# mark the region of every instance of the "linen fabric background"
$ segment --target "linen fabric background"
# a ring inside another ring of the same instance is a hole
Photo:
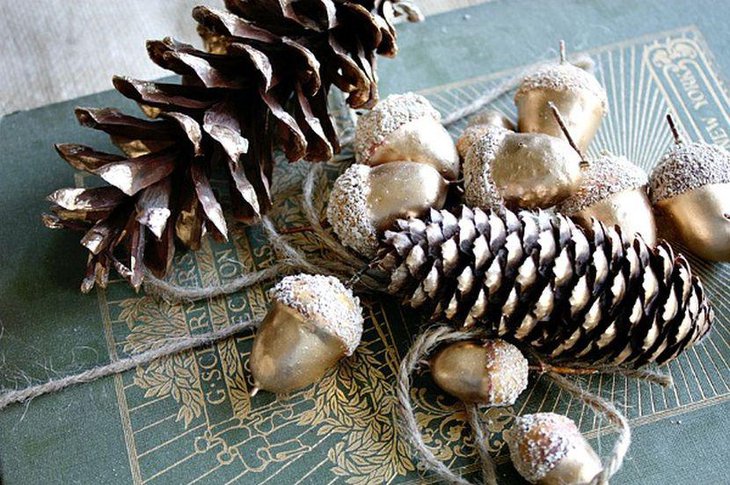
[[[0,0],[0,43],[3,47],[0,57],[0,116],[16,111],[29,109],[110,89],[112,75],[118,74],[145,79],[155,79],[169,74],[150,61],[146,55],[145,40],[170,36],[185,42],[201,45],[191,11],[194,6],[203,4],[218,8],[223,8],[223,0]],[[487,0],[416,0],[425,15],[481,3]]]

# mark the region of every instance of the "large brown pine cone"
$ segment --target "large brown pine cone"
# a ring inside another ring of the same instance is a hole
[[[688,262],[663,242],[652,250],[638,237],[628,240],[617,229],[609,229],[596,221],[591,238],[564,216],[524,211],[517,214],[505,209],[499,213],[463,208],[459,212],[432,211],[429,218],[399,221],[399,230],[386,233],[381,252],[381,268],[390,273],[389,292],[402,298],[407,305],[420,310],[434,319],[450,321],[461,327],[484,326],[490,334],[528,345],[549,360],[637,367],[652,362],[661,364],[669,361],[702,338],[710,330],[713,314],[700,281],[692,275]]]
[[[137,102],[151,120],[136,118],[111,109],[78,109],[76,114],[81,124],[107,132],[126,156],[104,153],[79,145],[57,145],[60,155],[76,168],[101,176],[110,186],[97,189],[62,189],[49,196],[53,214],[43,216],[47,226],[86,230],[82,243],[91,252],[82,291],[89,291],[96,283],[105,287],[111,265],[137,289],[143,280],[143,265],[159,275],[167,274],[177,241],[187,248],[197,249],[204,232],[225,239],[228,229],[209,179],[214,168],[221,165],[228,179],[234,218],[251,223],[271,207],[270,186],[274,147],[280,147],[289,160],[328,161],[339,149],[338,136],[327,106],[328,94],[332,85],[348,94],[347,101],[351,108],[371,107],[377,100],[376,53],[392,57],[396,52],[394,21],[396,1],[368,0],[226,0],[227,12],[197,6],[193,13],[209,51],[170,39],[148,42],[148,54],[155,63],[182,76],[182,84],[149,82],[116,76],[113,83],[120,93]]]

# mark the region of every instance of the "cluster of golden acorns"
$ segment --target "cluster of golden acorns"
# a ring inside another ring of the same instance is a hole
[[[391,95],[359,119],[355,143],[357,161],[337,179],[330,196],[326,217],[343,244],[368,257],[375,256],[380,238],[398,219],[421,216],[431,209],[442,209],[449,191],[463,174],[465,203],[485,209],[510,208],[555,208],[589,231],[594,217],[608,226],[619,225],[626,234],[638,233],[652,246],[657,239],[654,209],[661,218],[669,236],[679,238],[690,250],[708,259],[730,262],[730,154],[722,148],[702,143],[682,143],[672,125],[677,145],[666,154],[650,177],[624,157],[607,154],[589,162],[583,155],[606,113],[607,95],[595,76],[563,60],[545,67],[524,79],[515,96],[518,112],[517,130],[503,114],[489,110],[474,117],[456,144],[440,122],[440,115],[424,97],[415,94]],[[255,339],[250,364],[256,387],[279,393],[286,393],[317,381],[335,362],[355,351],[362,335],[362,312],[358,298],[334,277],[304,274],[286,277],[271,290],[273,304]],[[463,401],[493,406],[512,405],[527,385],[528,361],[516,347],[502,340],[458,342],[441,349],[430,362],[435,384]],[[589,483],[601,472],[601,461],[570,419],[549,412],[520,417],[506,436],[514,464],[523,477],[533,483]]]

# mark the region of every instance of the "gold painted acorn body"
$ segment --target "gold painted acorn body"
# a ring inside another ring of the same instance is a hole
[[[515,131],[515,127],[511,120],[499,111],[490,109],[481,112],[473,116],[469,121],[467,126],[462,134],[457,141],[456,145],[459,156],[464,160],[467,156],[469,150],[478,139],[492,127],[499,127],[511,131]]]
[[[465,199],[470,206],[485,209],[494,209],[504,204],[511,208],[543,208],[550,207],[563,200],[577,190],[581,180],[581,156],[563,139],[538,133],[515,133],[499,127],[489,127],[469,150],[463,167],[464,175]]]
[[[463,341],[449,345],[438,352],[431,361],[431,373],[436,384],[446,392],[465,402],[496,406],[505,406],[512,405],[527,386],[528,378],[528,361],[515,346],[502,340],[489,340],[485,342]]]
[[[702,143],[679,144],[668,153],[653,170],[650,179],[650,195],[662,227],[666,228],[667,238],[677,238],[695,254],[708,260],[730,262],[730,153],[721,146]]]
[[[327,219],[343,244],[368,257],[375,255],[378,245],[378,237],[399,218],[417,217],[422,215],[432,208],[439,209],[443,207],[448,190],[448,184],[434,168],[429,165],[414,162],[391,162],[373,167],[359,164],[354,164],[337,179],[330,194],[327,210]]]
[[[325,372],[342,358],[351,355],[359,344],[362,333],[363,318],[359,299],[336,278],[327,276],[300,274],[283,278],[270,292],[272,306],[257,332],[250,357],[250,364],[256,390],[262,389],[276,393],[287,393],[316,382]]]
[[[586,230],[591,232],[594,217],[608,227],[619,226],[624,234],[630,238],[638,232],[647,244],[653,247],[656,243],[656,225],[652,209],[646,190],[649,179],[643,170],[623,157],[604,155],[592,161],[583,174],[583,180],[577,192],[556,206],[556,210],[569,217]]]
[[[601,460],[570,418],[554,413],[537,413],[516,418],[513,427],[505,433],[505,439],[509,447],[512,462],[521,476],[531,483],[541,485],[588,485],[593,483],[602,470]]]
[[[395,161],[412,161],[433,166],[445,179],[453,181],[459,177],[459,159],[453,139],[440,122],[441,116],[424,96],[411,93],[389,96],[359,118],[356,129],[355,142],[356,159],[358,163],[374,166]]]
[[[523,79],[515,95],[515,100],[518,110],[518,131],[526,133],[542,133],[563,138],[564,134],[551,112],[549,104],[553,102],[563,117],[567,128],[580,150],[585,151],[596,133],[607,110],[607,98],[605,90],[592,74],[562,59],[560,63],[544,67]]]

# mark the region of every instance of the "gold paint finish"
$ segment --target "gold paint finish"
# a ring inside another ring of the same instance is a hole
[[[643,188],[639,188],[615,193],[606,198],[583,209],[570,216],[574,221],[589,233],[592,229],[592,218],[599,220],[608,227],[618,225],[625,236],[631,237],[638,232],[649,246],[654,247],[657,241],[657,231],[654,216],[648,196]]]
[[[502,113],[496,110],[486,110],[474,116],[469,122],[469,126],[494,126],[504,128],[511,131],[515,131],[516,129],[512,121]]]
[[[401,162],[388,163],[374,167],[369,174],[370,193],[368,199],[368,204],[372,225],[381,232],[391,227],[398,218],[419,217],[425,214],[430,208],[441,209],[444,205],[448,189],[448,184],[434,168],[429,165],[415,162]]]
[[[668,239],[677,238],[694,253],[702,258],[715,261],[730,262],[730,183],[710,184],[658,202],[656,206],[660,222],[660,226],[667,234]]]
[[[537,482],[538,485],[586,485],[591,484],[596,477],[602,470],[602,465],[600,459],[585,438],[581,434],[577,434],[571,438],[575,445],[557,464],[553,469],[546,473],[544,477]]]
[[[581,158],[566,141],[556,137],[537,133],[508,133],[493,159],[486,162],[491,164],[491,175],[495,185],[508,206],[524,208],[544,208],[552,206],[568,197],[578,189],[581,179]]]
[[[552,101],[561,114],[568,130],[578,147],[585,152],[599,127],[604,114],[604,109],[601,98],[586,90],[571,91],[565,90],[556,90],[545,88],[535,88],[521,94],[516,100],[518,111],[518,131],[525,133],[541,133],[566,139],[551,110],[548,103]]]
[[[431,372],[434,380],[441,389],[463,401],[493,406],[505,406],[512,405],[527,386],[528,372],[528,362],[516,347],[502,340],[489,340],[485,342],[469,341],[462,341],[451,344],[440,350],[431,361]]]
[[[431,361],[431,371],[433,379],[441,389],[463,401],[480,403],[489,402],[492,384],[490,375],[485,371],[489,352],[481,344],[471,341],[465,341],[450,345],[441,350]]]
[[[459,175],[460,166],[459,157],[453,139],[441,123],[431,117],[423,117],[405,124],[389,134],[381,145],[375,150],[366,163],[373,166],[396,161],[412,161],[429,165],[436,169],[447,180],[456,180]]]
[[[344,345],[338,338],[306,320],[296,311],[275,300],[272,306],[257,332],[250,357],[250,364],[255,386],[274,393],[287,393],[307,386],[319,380],[327,370],[339,361],[345,354]]]

